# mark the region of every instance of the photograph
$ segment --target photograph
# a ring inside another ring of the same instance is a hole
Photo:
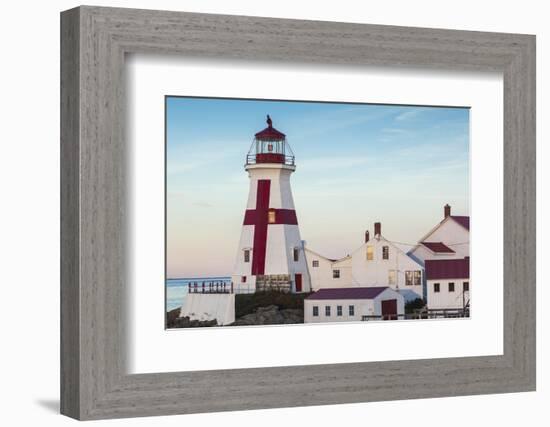
[[[462,106],[430,106],[257,99],[214,98],[167,95],[165,99],[165,250],[165,329],[210,327],[461,318],[470,318],[470,109]]]

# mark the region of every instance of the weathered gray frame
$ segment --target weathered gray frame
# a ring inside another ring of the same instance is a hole
[[[79,419],[93,419],[284,407],[535,390],[535,36],[326,22],[93,7],[84,6],[61,13],[61,324],[61,413]],[[486,70],[504,72],[504,355],[498,356],[436,359],[210,371],[127,375],[125,369],[125,318],[126,236],[124,105],[124,56],[130,52],[166,53],[197,57],[273,60],[324,64],[413,66],[455,70]]]

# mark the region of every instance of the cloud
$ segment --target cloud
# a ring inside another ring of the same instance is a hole
[[[399,128],[382,128],[381,131],[383,133],[389,134],[404,135],[411,133],[407,130]]]
[[[396,121],[405,121],[413,119],[417,117],[423,112],[427,110],[428,109],[424,108],[418,107],[420,108],[416,108],[408,109],[404,112],[397,115],[395,118]]]

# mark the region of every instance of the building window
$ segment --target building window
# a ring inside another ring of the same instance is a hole
[[[276,222],[276,214],[275,210],[269,210],[268,213],[268,223],[273,224]]]
[[[339,305],[337,307],[337,316],[342,316],[342,307],[343,306]]]
[[[249,263],[250,261],[250,250],[246,249],[248,250],[244,250],[244,261],[245,263]]]
[[[293,248],[293,258],[294,262],[298,262],[299,260],[299,248]]]
[[[393,285],[397,284],[396,283],[397,274],[396,276],[396,270],[388,270],[388,284]]]
[[[333,272],[333,278],[336,279],[340,278],[340,270],[338,269],[334,269]]]
[[[415,272],[414,270],[414,285],[416,286],[420,286],[421,284],[421,272],[420,270],[416,270]]]
[[[313,306],[313,308],[312,313],[314,317],[318,317],[319,315],[319,307],[317,306]]]
[[[421,272],[420,270],[417,270],[413,271],[405,271],[405,284],[408,286],[420,286],[421,284]]]
[[[354,305],[350,305],[349,308],[349,316],[354,316]]]
[[[440,291],[440,283],[434,283],[434,293],[439,293]]]
[[[388,260],[389,258],[389,246],[383,246],[382,249],[382,256],[383,260]]]
[[[465,292],[469,291],[469,282],[463,282],[463,291]]]
[[[313,260],[312,263],[312,267],[316,268],[319,267],[319,261],[317,260]]]
[[[374,258],[374,248],[371,246],[367,246],[367,260],[373,260]]]
[[[325,306],[325,316],[330,317],[331,315],[331,307],[329,306]]]
[[[246,276],[241,276],[241,282],[244,283],[246,282]]]
[[[448,291],[450,292],[454,292],[455,290],[455,283],[453,282],[449,282],[448,285]]]

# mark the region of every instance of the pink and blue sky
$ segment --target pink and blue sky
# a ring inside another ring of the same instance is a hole
[[[167,278],[227,276],[232,272],[248,194],[248,176],[244,169],[245,157],[256,132],[266,127],[265,116],[270,113],[274,127],[286,134],[295,155],[297,168],[291,179],[293,194],[302,237],[310,248],[331,258],[339,258],[353,251],[363,243],[365,229],[372,230],[374,221],[382,221],[382,232],[389,240],[413,244],[442,219],[444,203],[452,204],[453,214],[469,216],[469,108],[457,108],[381,105],[166,97],[167,185]]]

